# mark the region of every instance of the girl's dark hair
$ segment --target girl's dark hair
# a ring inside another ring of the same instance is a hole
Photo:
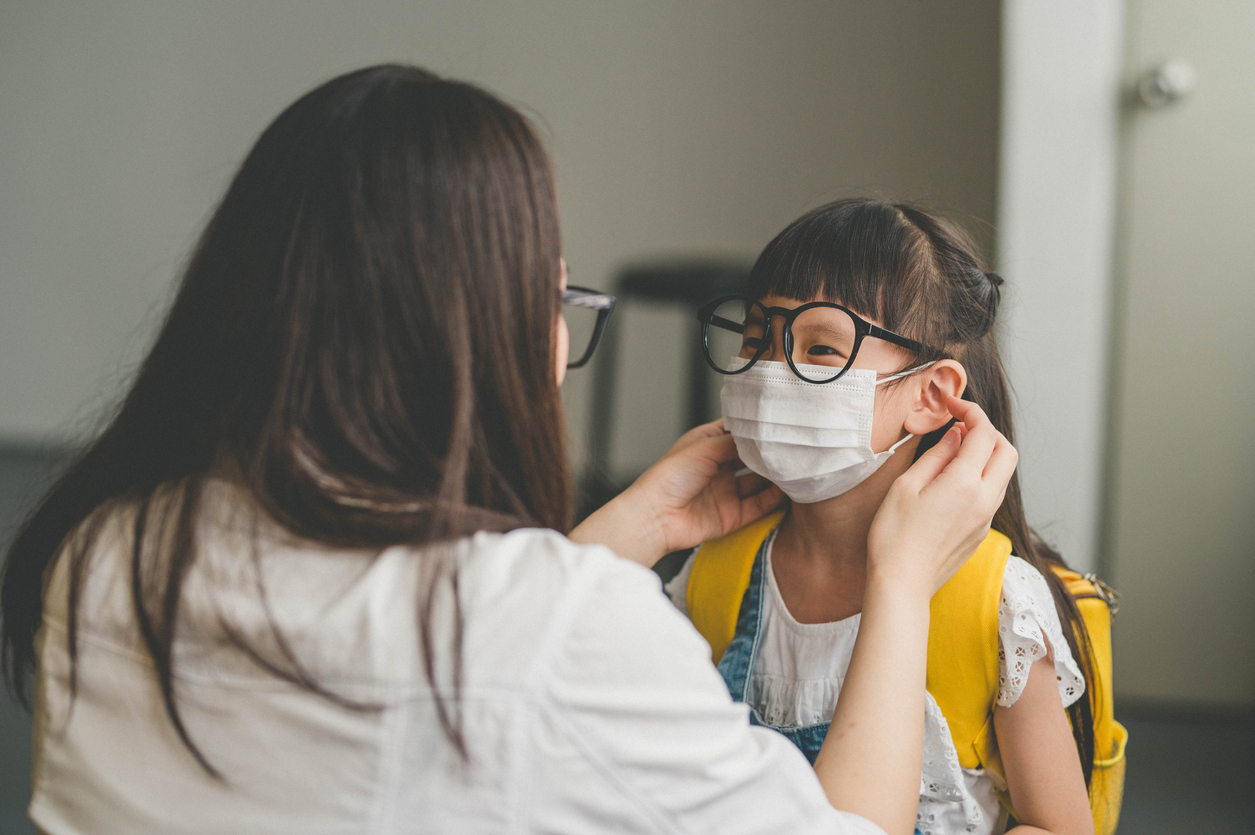
[[[969,377],[964,398],[978,404],[1002,434],[1014,443],[1010,389],[998,350],[994,331],[1002,278],[984,270],[972,239],[954,223],[918,206],[855,198],[837,201],[813,210],[789,225],[767,245],[752,270],[749,293],[756,296],[774,295],[801,300],[821,299],[841,303],[962,363]],[[1101,682],[1097,679],[1087,630],[1072,597],[1050,566],[1066,564],[1027,524],[1017,476],[1013,475],[992,526],[1010,538],[1014,552],[1040,571],[1051,590],[1070,650],[1084,674],[1088,696],[1067,708],[1088,785],[1094,759],[1094,714]],[[921,438],[917,456],[939,441],[949,425]],[[920,354],[903,367],[938,358]]]
[[[191,257],[168,318],[113,420],[50,490],[22,526],[5,562],[0,601],[3,617],[3,664],[7,681],[23,699],[37,659],[33,639],[42,619],[44,581],[59,553],[70,562],[69,655],[77,658],[77,612],[93,541],[112,509],[133,508],[131,601],[174,728],[203,767],[214,773],[184,729],[176,699],[172,653],[183,582],[195,560],[195,521],[210,472],[233,471],[263,511],[299,537],[350,548],[435,544],[481,530],[535,525],[566,530],[570,502],[562,416],[555,372],[555,325],[559,302],[560,246],[555,190],[550,162],[532,126],[517,110],[477,87],[406,66],[384,64],[337,77],[298,99],[264,131],[234,178]],[[460,720],[461,632],[456,563],[450,548],[430,548],[421,553],[433,582],[414,592],[426,671],[445,732],[465,756]],[[453,588],[453,700],[440,696],[432,666],[433,601],[437,584]],[[284,663],[265,663],[276,674],[328,696],[280,639]]]

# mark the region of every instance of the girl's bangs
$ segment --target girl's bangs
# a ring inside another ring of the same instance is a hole
[[[766,247],[753,268],[749,284],[751,296],[774,295],[801,301],[823,300],[838,303],[888,328],[911,336],[917,307],[927,308],[918,256],[917,231],[890,205],[860,202],[843,202],[816,209],[791,224]]]

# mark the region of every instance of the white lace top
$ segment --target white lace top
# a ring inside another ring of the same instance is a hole
[[[771,566],[771,544],[767,552],[767,582],[760,647],[748,685],[747,700],[769,724],[808,726],[831,720],[854,647],[861,615],[830,623],[804,624],[793,619],[782,599]],[[1012,556],[1006,565],[999,611],[1000,682],[998,705],[1014,705],[1026,685],[1029,668],[1053,648],[1055,671],[1064,706],[1070,705],[1084,693],[1084,680],[1065,640],[1047,583],[1040,573],[1022,559]],[[995,796],[994,778],[982,769],[962,769],[945,719],[932,696],[928,696],[917,830],[925,835],[960,833],[996,834],[1004,831],[1007,819]],[[693,560],[691,556],[679,574],[665,586],[670,599],[685,612],[685,594]]]

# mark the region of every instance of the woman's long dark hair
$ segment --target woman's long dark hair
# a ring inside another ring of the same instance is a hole
[[[195,560],[195,522],[206,478],[224,468],[238,475],[258,506],[297,536],[354,549],[444,542],[477,530],[532,525],[566,529],[570,499],[554,353],[560,270],[558,218],[551,162],[523,115],[486,91],[411,67],[386,64],[337,77],[297,100],[267,128],[248,155],[195,249],[166,322],[112,422],[57,482],[22,526],[6,559],[1,594],[4,675],[23,699],[36,663],[34,637],[42,619],[44,581],[59,554],[70,562],[69,654],[76,659],[78,606],[94,538],[112,508],[133,508],[132,600],[144,642],[155,663],[168,716],[187,747],[212,774],[179,718],[172,657],[183,582]],[[431,642],[434,582],[414,600],[428,678],[434,682]],[[436,691],[440,721],[455,745],[465,754],[458,712]],[[438,563],[430,575],[457,588],[457,564],[437,547],[421,555]],[[266,666],[303,686],[323,692],[281,642],[288,664]],[[460,684],[461,616],[454,593],[454,693]]]
[[[965,398],[978,404],[1001,433],[1014,443],[1010,389],[998,350],[994,329],[1003,279],[984,270],[970,237],[949,221],[918,206],[857,198],[837,201],[814,210],[790,224],[764,249],[752,271],[749,291],[756,296],[771,294],[799,300],[823,299],[840,303],[961,362],[969,375]],[[1096,676],[1087,630],[1072,597],[1050,567],[1066,563],[1028,526],[1017,476],[1013,475],[992,526],[1010,538],[1014,552],[1038,569],[1050,587],[1068,645],[1086,680],[1088,698],[1079,699],[1067,709],[1088,785],[1094,759],[1094,713],[1101,684]],[[948,425],[922,438],[917,455],[939,441]],[[919,355],[909,365],[938,358]]]

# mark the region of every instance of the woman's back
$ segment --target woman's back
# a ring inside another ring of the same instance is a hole
[[[271,522],[257,519],[241,490],[212,480],[199,527],[199,557],[188,577],[175,641],[177,699],[188,734],[223,779],[218,782],[196,762],[170,722],[131,605],[129,513],[116,510],[97,541],[81,609],[77,692],[71,702],[66,627],[66,560],[60,560],[48,590],[37,687],[36,773],[32,817],[45,833],[98,832],[684,831],[772,829],[798,814],[797,823],[830,831],[843,816],[830,809],[812,779],[797,779],[807,764],[780,739],[746,726],[743,708],[731,704],[701,639],[663,599],[653,574],[598,547],[577,546],[553,531],[526,529],[504,534],[478,534],[457,543],[464,634],[461,712],[470,762],[464,765],[443,731],[424,671],[415,617],[424,582],[416,550],[397,546],[378,553],[331,550],[293,539]],[[282,671],[295,672],[276,639],[279,634],[306,674],[343,703],[278,678],[237,647],[233,634]],[[435,603],[433,647],[448,645],[447,599]],[[436,676],[446,687],[452,673],[437,650]]]

